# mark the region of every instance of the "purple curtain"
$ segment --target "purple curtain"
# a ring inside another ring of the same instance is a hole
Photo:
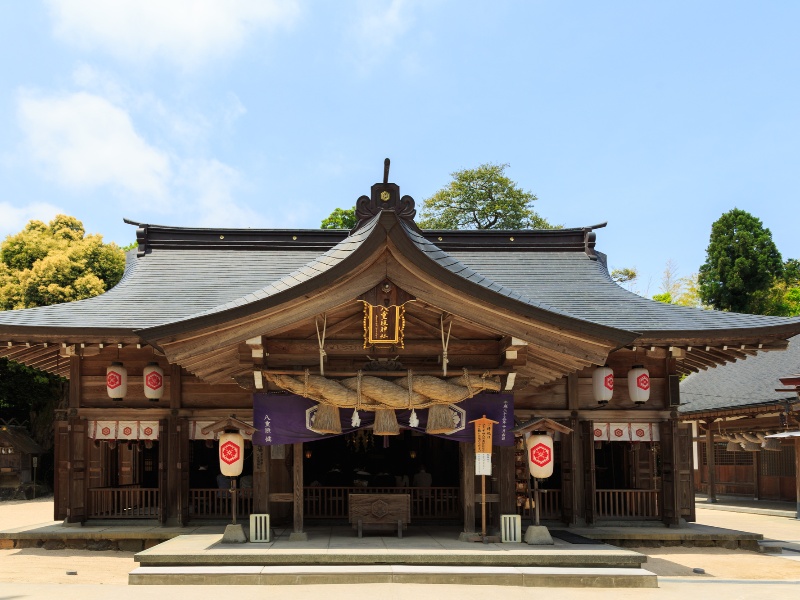
[[[323,439],[334,434],[321,434],[311,430],[318,403],[301,396],[290,394],[262,394],[254,394],[254,426],[258,428],[253,435],[253,443],[259,445],[290,444]],[[468,422],[485,416],[499,423],[493,427],[493,445],[504,446],[513,445],[513,396],[509,394],[494,394],[482,393],[458,403],[451,408],[455,431],[450,434],[434,434],[440,437],[461,442],[474,442],[474,426]],[[374,421],[374,412],[361,410],[359,414],[361,422],[359,429],[351,427],[352,409],[340,409],[340,418],[343,435],[372,425]],[[427,423],[428,409],[415,410],[419,423],[416,427],[410,427],[411,410],[397,410],[396,414],[400,427],[424,432]]]

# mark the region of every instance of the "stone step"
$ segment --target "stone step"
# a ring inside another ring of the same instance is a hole
[[[207,566],[141,567],[134,569],[129,575],[129,585],[296,585],[319,584],[396,583],[482,585],[494,585],[534,587],[646,588],[658,587],[657,577],[652,572],[639,568],[510,567],[460,566],[368,565],[337,566]]]

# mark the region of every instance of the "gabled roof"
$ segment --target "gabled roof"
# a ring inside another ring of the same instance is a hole
[[[455,314],[462,304],[452,299],[460,295],[483,309],[487,326],[498,310],[504,314],[506,333],[520,337],[541,335],[546,327],[555,335],[573,335],[608,350],[626,345],[720,346],[702,356],[700,350],[678,365],[681,370],[696,370],[737,357],[736,350],[721,350],[724,344],[748,344],[751,348],[782,347],[783,341],[800,332],[800,320],[710,311],[667,305],[642,298],[620,287],[610,279],[604,255],[595,251],[596,226],[561,230],[491,231],[420,231],[413,221],[413,198],[401,196],[395,183],[374,184],[371,197],[363,196],[356,202],[360,222],[353,232],[326,230],[197,229],[135,223],[139,250],[129,253],[125,274],[118,286],[101,296],[73,303],[0,313],[0,341],[11,345],[0,349],[0,355],[16,352],[16,359],[27,364],[26,357],[49,364],[52,352],[18,350],[13,343],[147,342],[161,348],[183,336],[214,331],[219,346],[243,340],[239,334],[256,331],[241,324],[269,317],[269,325],[277,323],[276,311],[290,301],[303,302],[316,295],[328,294],[330,302],[348,301],[391,272],[397,285],[418,297],[429,296],[433,304],[450,302]],[[302,311],[285,309],[282,318],[302,318]],[[326,291],[346,281],[350,287],[344,293]],[[582,359],[601,361],[601,353],[588,352]],[[437,297],[437,291],[448,290],[451,299]],[[305,302],[307,310],[324,306]]]
[[[751,357],[744,361],[728,364],[700,373],[690,375],[680,384],[681,400],[679,412],[683,414],[762,406],[798,401],[795,393],[780,393],[775,391],[780,385],[780,379],[788,373],[800,371],[800,335],[790,339],[789,348],[783,352],[768,352]]]

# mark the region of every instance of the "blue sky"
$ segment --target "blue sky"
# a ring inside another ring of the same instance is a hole
[[[769,227],[783,256],[800,258],[797,199],[800,182],[800,2],[576,2],[416,0],[273,1],[269,0],[52,0],[41,2],[0,1],[0,237],[18,231],[30,217],[47,220],[60,211],[79,217],[89,230],[124,245],[136,236],[123,217],[150,223],[220,227],[313,228],[336,207],[348,207],[382,176],[383,157],[392,158],[391,179],[419,203],[448,182],[450,172],[488,162],[510,163],[507,175],[538,196],[537,209],[546,219],[569,227],[610,222],[598,235],[598,248],[608,254],[611,267],[634,266],[642,273],[638,291],[657,294],[665,262],[673,260],[682,276],[695,272],[704,259],[711,223],[733,206],[750,211]]]

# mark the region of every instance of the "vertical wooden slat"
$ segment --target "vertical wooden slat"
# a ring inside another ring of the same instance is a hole
[[[295,443],[293,446],[293,471],[294,507],[293,530],[295,534],[303,534],[303,443]]]

